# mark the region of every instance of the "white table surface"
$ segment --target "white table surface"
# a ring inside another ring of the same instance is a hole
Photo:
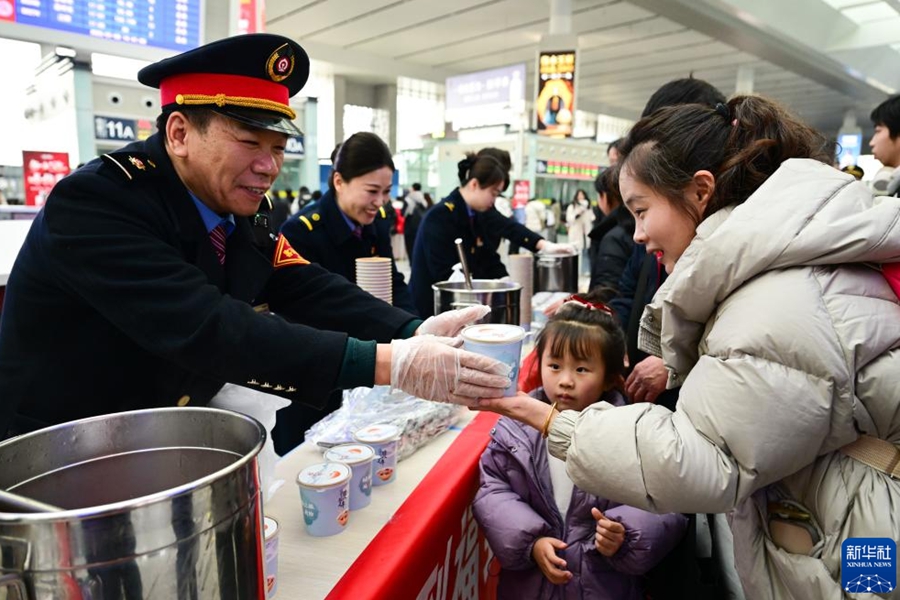
[[[332,537],[314,537],[307,534],[303,520],[299,494],[295,479],[300,470],[323,459],[320,449],[308,443],[303,444],[279,460],[276,466],[276,478],[286,480],[265,505],[265,514],[276,519],[279,524],[278,588],[275,599],[290,599],[319,600],[324,599],[352,564],[458,436],[460,431],[479,413],[465,411],[456,426],[435,438],[408,458],[398,463],[396,480],[388,485],[373,487],[371,505],[352,512],[346,530]]]
[[[32,224],[31,220],[0,220],[0,286],[5,286],[17,255]]]

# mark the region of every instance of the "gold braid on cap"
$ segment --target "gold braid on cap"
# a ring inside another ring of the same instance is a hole
[[[175,100],[178,105],[207,105],[214,104],[219,107],[227,105],[265,110],[282,114],[293,120],[296,118],[296,112],[288,106],[271,100],[250,97],[228,96],[224,94],[209,95],[201,94],[177,94]]]

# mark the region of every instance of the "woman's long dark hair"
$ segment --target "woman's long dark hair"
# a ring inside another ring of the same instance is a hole
[[[625,168],[636,179],[667,198],[679,209],[691,215],[697,222],[724,207],[742,203],[754,192],[789,158],[811,158],[828,164],[831,160],[828,142],[824,136],[795,117],[775,102],[759,96],[736,96],[724,104],[718,104],[715,108],[697,103],[663,108],[640,120],[632,129],[620,147],[622,157],[616,174]],[[695,173],[701,170],[709,170],[716,179],[714,192],[703,215],[693,214],[683,197],[683,191],[691,182]]]

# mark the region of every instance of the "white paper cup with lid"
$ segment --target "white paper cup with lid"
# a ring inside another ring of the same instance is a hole
[[[325,461],[333,462],[340,462],[346,464],[351,468],[352,474],[349,493],[349,510],[356,510],[369,505],[371,501],[371,493],[373,474],[373,463],[375,456],[375,451],[370,445],[349,443],[335,446],[327,450],[324,454]]]
[[[396,474],[397,453],[400,434],[400,430],[397,426],[388,424],[374,424],[361,429],[354,433],[354,438],[357,442],[371,446],[375,453],[375,459],[373,465],[373,486],[385,485],[395,480]]]
[[[462,330],[463,348],[468,351],[488,356],[508,365],[511,370],[509,375],[511,382],[505,391],[504,396],[514,396],[517,392],[517,382],[523,341],[527,333],[524,328],[517,325],[487,323],[469,326]]]
[[[266,599],[273,598],[277,591],[278,555],[278,522],[273,518],[265,516],[264,519],[264,558],[266,585]]]
[[[297,481],[301,498],[304,521],[309,534],[317,537],[334,535],[344,530],[349,518],[349,484],[351,477],[351,468],[345,464],[337,462],[326,462],[308,466],[298,474]]]

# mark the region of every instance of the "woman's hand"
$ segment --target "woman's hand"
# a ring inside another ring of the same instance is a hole
[[[603,513],[595,507],[591,509],[592,517],[597,521],[595,537],[595,547],[599,553],[606,557],[613,557],[623,544],[625,537],[625,528],[621,523],[607,519]]]
[[[520,391],[515,397],[481,398],[474,408],[478,410],[488,410],[519,421],[540,431],[547,419],[552,407],[544,402]]]
[[[556,554],[556,549],[563,550],[567,547],[567,544],[561,540],[550,537],[542,537],[537,540],[533,546],[532,551],[532,557],[537,565],[548,580],[555,585],[565,584],[573,577],[572,573],[566,570],[566,561]]]

